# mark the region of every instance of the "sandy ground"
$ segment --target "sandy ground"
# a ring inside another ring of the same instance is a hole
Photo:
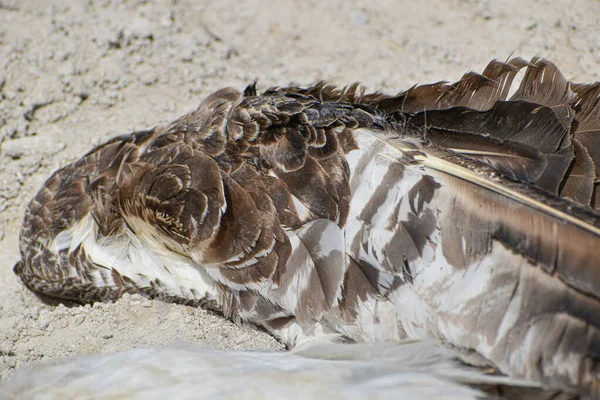
[[[491,58],[505,59],[513,53],[526,57],[541,55],[557,62],[567,77],[582,81],[600,80],[600,2],[592,0],[552,1],[493,0],[373,1],[350,0],[314,1],[279,1],[268,7],[266,1],[102,0],[0,0],[0,379],[8,377],[15,368],[43,360],[77,354],[107,353],[152,344],[198,342],[221,348],[282,348],[270,336],[247,327],[236,325],[201,310],[128,296],[113,304],[97,304],[84,306],[46,305],[23,287],[11,271],[18,258],[18,230],[25,206],[49,174],[60,166],[76,159],[95,144],[122,133],[167,122],[195,107],[210,91],[230,85],[241,89],[257,78],[262,89],[272,85],[307,84],[323,79],[342,85],[361,80],[368,89],[396,92],[419,82],[454,80],[469,69],[480,71]]]

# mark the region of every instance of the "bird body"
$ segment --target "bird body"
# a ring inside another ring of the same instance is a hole
[[[262,326],[292,348],[315,341],[393,342],[429,338],[452,348],[470,363],[490,366],[510,376],[540,382],[549,387],[600,396],[600,220],[597,185],[600,156],[600,85],[571,84],[550,61],[515,59],[505,63],[492,61],[482,75],[469,73],[458,82],[417,86],[395,96],[362,93],[356,85],[342,90],[322,84],[309,88],[272,88],[259,95],[252,85],[243,93],[227,87],[209,96],[197,109],[166,126],[116,137],[53,174],[30,204],[24,219],[20,245],[22,257],[14,270],[30,289],[54,297],[81,301],[112,300],[129,291],[200,306]],[[527,69],[521,84],[507,101],[514,77],[521,68]]]

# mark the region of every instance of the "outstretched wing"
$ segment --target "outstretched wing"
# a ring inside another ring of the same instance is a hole
[[[361,93],[355,85],[344,91],[321,84],[311,88],[273,88],[259,96],[251,86],[244,94],[228,88],[209,96],[198,109],[167,126],[114,139],[53,175],[31,204],[26,215],[21,240],[22,259],[14,269],[30,288],[53,296],[84,300],[113,298],[128,290],[204,305],[264,326],[290,345],[315,336],[334,338],[342,336],[358,341],[385,341],[431,336],[511,375],[544,381],[553,386],[597,393],[600,323],[598,260],[600,255],[600,220],[597,213],[598,85],[576,85],[565,80],[553,64],[536,58],[530,63],[517,59],[507,63],[491,62],[482,76],[469,72],[459,83],[418,86],[396,96]],[[510,100],[505,100],[517,71],[527,66],[524,79]]]

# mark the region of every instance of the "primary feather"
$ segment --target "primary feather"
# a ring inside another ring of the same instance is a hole
[[[24,219],[20,242],[22,258],[14,268],[28,288],[50,296],[81,301],[112,300],[126,292],[138,292],[205,307],[260,325],[292,347],[317,337],[365,342],[431,338],[456,349],[469,361],[491,366],[513,377],[534,380],[555,388],[600,396],[600,224],[597,190],[600,125],[599,85],[571,84],[550,61],[516,59],[506,63],[492,61],[481,76],[471,72],[455,84],[440,83],[414,87],[396,96],[362,93],[355,85],[343,91],[320,83],[312,88],[275,88],[258,95],[252,86],[243,93],[227,88],[212,94],[197,109],[166,126],[118,137],[92,150],[78,161],[54,173],[31,202]],[[525,77],[511,98],[507,99],[515,74],[525,66]]]

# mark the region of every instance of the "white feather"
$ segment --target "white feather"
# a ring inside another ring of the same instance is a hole
[[[179,296],[190,299],[200,299],[211,300],[216,298],[217,292],[214,281],[209,277],[205,270],[197,265],[190,259],[166,248],[161,238],[156,237],[155,230],[142,220],[132,218],[129,223],[136,227],[137,235],[128,230],[117,236],[103,237],[97,236],[98,228],[92,216],[88,214],[69,229],[60,233],[55,240],[52,248],[56,251],[67,248],[71,251],[80,246],[94,264],[107,270],[113,269],[123,276],[130,278],[139,287],[148,287],[152,281],[159,279],[167,294]],[[101,274],[100,269],[91,273],[95,286],[102,287],[116,285],[110,274]]]
[[[488,376],[459,364],[450,352],[426,341],[396,344],[362,345],[317,345],[304,348],[296,353],[285,353],[214,350],[195,345],[185,345],[139,349],[111,355],[79,357],[39,364],[30,369],[21,369],[0,388],[0,399],[61,399],[88,398],[163,399],[167,398],[188,399],[267,399],[409,399],[413,400],[443,398],[448,399],[478,399],[483,394],[463,384],[468,382],[526,384],[505,378]]]

